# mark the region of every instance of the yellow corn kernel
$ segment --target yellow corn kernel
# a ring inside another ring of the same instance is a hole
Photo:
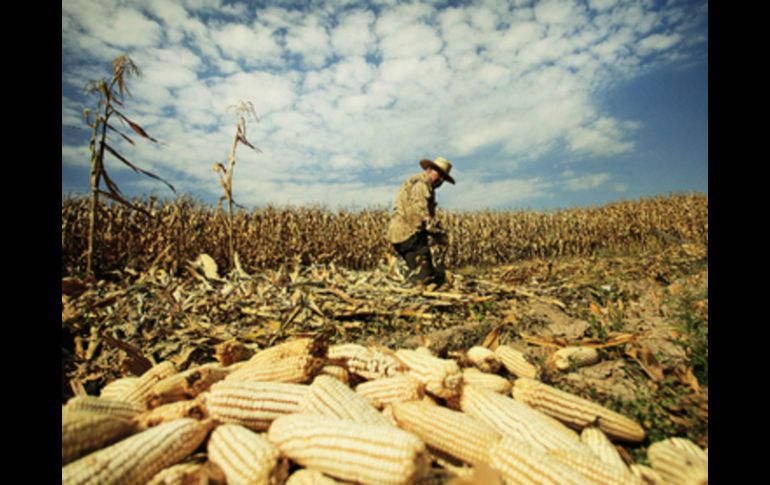
[[[467,414],[484,422],[495,429],[502,435],[508,435],[528,444],[536,451],[565,450],[587,451],[586,446],[580,442],[578,435],[557,421],[513,399],[490,390],[466,384],[463,388],[459,403],[460,409]]]
[[[471,363],[482,372],[494,374],[500,370],[501,364],[499,357],[491,349],[481,346],[473,346],[467,351],[466,356]]]
[[[260,431],[266,430],[276,417],[286,414],[299,412],[305,401],[309,386],[301,384],[262,382],[229,381],[223,380],[213,385],[209,391],[203,394],[205,405],[211,417],[223,423],[240,424],[253,430]]]
[[[490,426],[481,421],[461,412],[455,411],[444,407],[431,405],[420,401],[393,403],[393,414],[399,427],[415,434],[431,447],[470,464],[487,463],[489,458],[488,453],[489,447],[501,438],[500,434]]]
[[[645,437],[645,433],[642,427],[631,419],[591,401],[532,379],[524,378],[518,378],[514,384],[512,394],[515,399],[549,415],[576,428],[581,429],[588,426],[596,426],[611,438],[635,442],[642,441]]]
[[[186,370],[168,377],[156,383],[149,392],[148,403],[151,408],[167,403],[194,398],[209,388],[214,383],[226,377],[231,371],[217,363],[212,363]]]
[[[99,393],[99,397],[109,400],[116,400],[128,393],[135,388],[140,378],[136,376],[125,376],[112,381],[104,386]]]
[[[229,382],[236,381],[269,382],[275,382],[301,384],[309,381],[324,365],[324,360],[307,354],[297,354],[275,359],[256,360],[251,361],[229,374],[224,380]]]
[[[455,360],[442,359],[413,350],[401,349],[396,352],[395,356],[409,369],[409,373],[425,385],[426,392],[445,399],[454,397],[459,394],[462,384],[462,373]]]
[[[69,411],[73,411],[88,412],[96,414],[106,414],[127,419],[131,419],[145,411],[145,407],[141,404],[136,402],[130,402],[119,400],[114,400],[93,396],[74,396],[68,400],[64,407]]]
[[[62,407],[62,466],[92,451],[97,450],[115,442],[129,435],[135,431],[135,425],[130,420],[110,415],[76,411],[69,411]]]
[[[217,427],[211,434],[207,446],[208,455],[210,460],[222,469],[226,477],[228,484],[235,485],[239,484],[268,483],[276,468],[278,455],[276,448],[264,437],[242,426],[233,424],[226,424]]]
[[[317,470],[339,479],[372,484],[402,484],[411,483],[424,473],[429,463],[425,445],[421,440],[412,434],[389,425],[384,426],[358,423],[315,415],[293,414],[278,418],[271,424],[267,437],[283,454],[302,466]]]
[[[608,438],[599,428],[593,427],[588,427],[583,429],[580,435],[582,442],[586,444],[597,457],[607,464],[622,470],[627,470],[628,468],[625,462],[618,451]]]
[[[303,407],[301,412],[348,420],[355,422],[372,424],[389,425],[387,421],[377,410],[366,397],[353,391],[347,386],[331,376],[318,375],[309,387]]]
[[[151,428],[72,462],[62,468],[62,484],[130,484],[146,482],[161,470],[177,463],[191,454],[204,440],[214,423],[210,421],[201,422],[193,419],[183,418]]]
[[[503,366],[512,374],[517,377],[521,377],[536,378],[538,374],[538,370],[529,360],[526,354],[507,345],[500,345],[495,349],[495,354],[499,359]]]
[[[512,383],[507,379],[499,375],[483,372],[476,368],[471,367],[463,369],[463,381],[466,383],[475,385],[489,389],[500,394],[508,395],[512,388]]]
[[[143,429],[181,418],[191,418],[199,420],[205,419],[208,415],[205,405],[202,397],[190,400],[178,401],[162,405],[153,409],[136,416],[133,419],[138,426]]]
[[[147,407],[151,391],[155,384],[166,378],[176,374],[177,370],[173,363],[169,361],[164,361],[152,367],[140,376],[135,386],[124,394],[116,397],[119,400],[139,403]]]
[[[538,484],[561,485],[585,485],[591,482],[584,476],[543,452],[530,447],[528,443],[510,436],[504,436],[501,440],[491,446],[489,451],[490,457],[490,463],[494,469],[498,470],[507,484],[534,485]]]
[[[665,483],[680,484],[691,484],[704,485],[708,483],[708,461],[707,454],[700,448],[689,440],[682,438],[670,438],[652,444],[647,451],[649,461],[652,467],[663,479]]]
[[[376,408],[381,409],[388,404],[405,401],[417,400],[421,399],[424,393],[424,385],[415,378],[407,374],[401,374],[396,376],[377,379],[362,383],[357,386],[355,392],[367,398]]]

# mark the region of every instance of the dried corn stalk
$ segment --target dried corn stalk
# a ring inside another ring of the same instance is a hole
[[[363,424],[316,415],[294,414],[281,417],[275,420],[268,431],[268,439],[285,455],[300,465],[317,470],[339,479],[374,484],[402,484],[411,483],[425,472],[428,462],[425,445],[421,440],[412,434],[394,427]]]
[[[596,426],[611,438],[635,442],[642,441],[645,437],[644,429],[637,423],[631,419],[591,401],[532,379],[524,378],[518,378],[514,384],[512,392],[513,396],[516,400],[526,404],[576,428],[580,429],[590,426]]]
[[[278,453],[274,446],[264,437],[242,426],[233,424],[226,424],[217,427],[212,433],[207,445],[209,459],[221,468],[225,475],[228,483],[233,485],[259,483],[268,483],[275,472],[278,458]]]
[[[428,445],[455,458],[470,464],[486,463],[489,459],[488,450],[490,446],[500,440],[501,436],[495,429],[481,421],[463,413],[439,406],[435,406],[419,401],[393,403],[393,414],[399,427],[415,434]]]
[[[202,422],[192,419],[184,418],[146,430],[70,463],[62,468],[62,483],[93,484],[124,484],[145,483],[161,470],[177,463],[191,454],[204,440],[213,426],[212,422]]]

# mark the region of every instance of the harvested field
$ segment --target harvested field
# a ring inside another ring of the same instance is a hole
[[[166,223],[146,228],[140,217],[116,208],[109,212],[96,262],[102,272],[92,278],[79,273],[81,242],[77,235],[82,223],[75,201],[62,204],[62,405],[77,394],[99,395],[104,386],[123,376],[138,376],[159,363],[171,362],[179,372],[217,361],[225,365],[244,361],[263,350],[300,336],[311,337],[326,346],[351,343],[391,350],[425,347],[437,358],[455,361],[462,368],[471,366],[465,352],[475,345],[494,350],[504,344],[522,352],[538,371],[537,380],[601,405],[639,423],[646,433],[642,442],[613,442],[625,464],[650,464],[649,446],[673,437],[687,438],[701,448],[708,448],[708,247],[707,198],[682,196],[599,208],[578,218],[579,211],[554,215],[477,214],[456,220],[444,213],[446,229],[468,236],[456,239],[447,254],[448,282],[440,288],[415,287],[404,279],[405,266],[387,253],[374,228],[381,228],[384,213],[367,213],[358,218],[322,212],[284,212],[273,212],[271,224],[252,227],[261,212],[236,216],[238,265],[230,265],[223,245],[214,244],[224,233],[213,212],[201,213],[181,202],[156,208]],[[471,474],[468,468],[431,454],[432,484]],[[555,352],[572,346],[593,348],[600,359],[584,366],[574,359],[557,366]],[[350,241],[339,238],[346,226],[353,241],[368,227],[369,235],[362,246],[349,246],[351,253],[333,252]],[[499,228],[506,216],[509,221],[529,221],[543,232]],[[310,217],[329,217],[330,224],[312,224],[304,240],[296,235]],[[487,241],[490,246],[506,248],[497,256],[479,241],[508,235],[510,246]],[[517,377],[503,367],[495,374],[515,384]],[[192,457],[197,462],[205,461],[205,447]],[[433,398],[439,405],[451,407],[451,399]],[[321,226],[328,230],[325,240],[315,232]],[[476,474],[499,473],[479,466]],[[618,215],[616,221],[605,221],[610,212]],[[290,460],[288,472],[298,467]]]

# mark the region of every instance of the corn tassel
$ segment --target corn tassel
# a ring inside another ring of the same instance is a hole
[[[518,378],[514,384],[512,394],[515,399],[532,407],[576,428],[580,429],[590,426],[596,426],[611,438],[634,442],[642,441],[645,437],[644,429],[637,423],[629,418],[588,400],[532,379],[524,378]]]
[[[425,445],[421,440],[412,434],[388,425],[383,426],[363,424],[316,415],[294,414],[281,417],[275,420],[268,431],[268,439],[287,457],[299,464],[339,479],[371,484],[402,484],[411,483],[424,473],[429,463]]]

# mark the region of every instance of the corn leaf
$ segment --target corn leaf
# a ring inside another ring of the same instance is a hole
[[[107,127],[112,130],[116,132],[124,139],[130,143],[130,144],[135,145],[135,142],[129,137],[108,123],[107,122]]]
[[[122,162],[127,165],[135,171],[142,174],[160,181],[167,185],[175,194],[176,192],[175,188],[169,183],[160,177],[149,172],[141,169],[137,167],[127,160],[110,146],[105,144],[105,148],[114,156]]]
[[[150,140],[157,143],[157,140],[152,137],[148,134],[146,132],[142,127],[129,119],[119,111],[115,110],[115,113],[132,128],[135,132],[141,136]]]

